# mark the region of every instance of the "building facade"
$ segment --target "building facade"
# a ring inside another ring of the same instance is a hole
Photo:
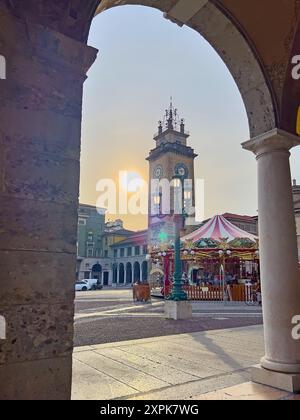
[[[94,206],[83,204],[79,204],[78,213],[77,242],[77,271],[76,278],[80,280],[86,278],[90,278],[90,276],[93,265],[91,266],[89,261],[92,261],[102,255],[102,237],[105,227],[105,209],[98,209]],[[99,274],[97,271],[99,267],[95,266],[95,273]]]
[[[101,232],[96,234],[97,239],[99,242],[97,250],[98,252],[92,255],[88,253],[85,257],[78,256],[77,259],[78,263],[77,278],[79,280],[92,278],[96,278],[103,286],[112,286],[112,271],[113,253],[112,246],[124,240],[134,233],[134,232],[123,228],[123,222],[120,220],[115,220],[117,221],[104,223],[101,227]]]
[[[98,209],[94,206],[84,204],[80,204],[78,211],[78,222],[77,245],[77,253],[78,257],[85,258],[96,258],[101,256],[102,250],[102,236],[104,232],[105,226],[105,209]]]
[[[148,281],[148,271],[149,267],[147,258],[148,250],[148,231],[145,230],[134,233],[124,240],[114,244],[111,247],[113,255],[112,272],[112,281],[113,285],[118,286],[130,285],[130,284],[138,282],[144,282]]]
[[[239,228],[245,231],[254,235],[258,235],[258,217],[256,216],[253,217],[251,216],[234,214],[230,213],[224,213],[223,216],[227,220]]]

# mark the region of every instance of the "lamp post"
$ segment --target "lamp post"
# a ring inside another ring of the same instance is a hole
[[[181,241],[180,236],[181,228],[184,227],[185,220],[184,207],[184,199],[182,199],[181,214],[176,214],[174,209],[175,234],[174,255],[174,280],[172,292],[168,300],[177,301],[187,301],[187,295],[183,289],[182,273],[181,250]],[[175,175],[173,178],[174,182],[174,188],[182,188],[183,182],[183,177],[179,175]]]

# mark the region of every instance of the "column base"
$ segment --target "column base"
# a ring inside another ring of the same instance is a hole
[[[165,301],[165,318],[168,319],[180,320],[184,320],[192,318],[192,306],[190,302],[186,301]]]
[[[253,382],[268,386],[279,389],[289,392],[294,393],[300,393],[300,374],[289,374],[272,371],[268,370],[264,368],[260,365],[256,365],[251,368],[251,377]]]

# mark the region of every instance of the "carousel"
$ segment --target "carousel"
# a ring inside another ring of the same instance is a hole
[[[237,227],[223,217],[218,215],[212,218],[200,228],[181,238],[181,258],[182,264],[183,280],[185,287],[191,286],[210,287],[218,287],[224,291],[227,286],[232,285],[256,284],[260,282],[259,257],[259,245],[257,237]],[[160,286],[162,286],[162,292],[165,296],[169,294],[172,287],[173,276],[174,272],[174,244],[172,241],[167,244],[163,243],[153,246],[151,250],[151,259],[153,263],[153,273],[159,273]]]

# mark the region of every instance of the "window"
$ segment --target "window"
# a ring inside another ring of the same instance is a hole
[[[140,247],[139,246],[135,246],[135,256],[139,256],[140,254]]]
[[[88,249],[88,253],[87,253],[89,258],[93,257],[93,249]]]
[[[118,254],[118,250],[116,249],[114,249],[114,257],[117,258]]]
[[[127,255],[128,257],[132,256],[132,247],[128,247],[127,250]]]
[[[88,238],[88,242],[93,242],[93,234],[91,233],[89,233]]]
[[[78,222],[79,225],[86,225],[86,220],[84,219],[79,219]]]
[[[123,248],[121,248],[120,251],[120,257],[124,257],[125,253],[125,249]]]
[[[108,250],[105,250],[104,253],[104,257],[107,258],[108,258]]]
[[[148,246],[147,245],[143,245],[143,255],[146,255],[148,252]]]

